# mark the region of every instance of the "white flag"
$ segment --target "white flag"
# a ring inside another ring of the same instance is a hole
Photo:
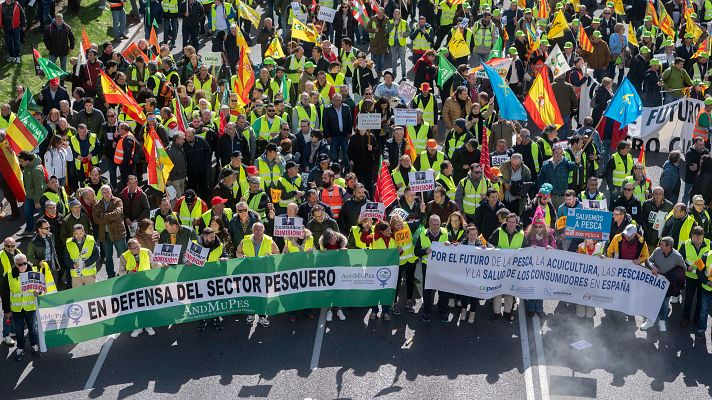
[[[554,46],[554,47],[550,53],[548,58],[545,63],[549,66],[553,74],[553,77],[556,78],[561,75],[567,72],[571,69],[564,57],[560,49],[558,44]]]
[[[80,39],[79,43],[80,47],[79,48],[79,53],[75,74],[75,76],[79,76],[81,66],[86,64],[86,51],[83,46],[83,43]]]

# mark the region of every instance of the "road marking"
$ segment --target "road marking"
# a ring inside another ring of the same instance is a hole
[[[529,341],[527,325],[522,303],[518,308],[518,315],[520,330],[520,339],[522,350],[522,354],[527,400],[535,400],[534,387],[531,366]]]
[[[539,316],[535,314],[532,319],[533,323],[533,330],[538,363],[538,368],[542,400],[548,400],[550,397],[549,393],[548,378],[546,367],[546,361],[543,348],[543,342],[541,332],[541,325]]]
[[[98,376],[101,369],[108,355],[110,349],[114,341],[120,334],[114,334],[108,336],[103,344],[98,357],[90,374],[85,385],[84,390],[92,389]]]
[[[18,379],[14,389],[17,389],[19,386],[29,374],[33,369],[33,366],[34,362],[30,361],[25,368]],[[10,354],[14,356],[15,351]]]
[[[318,366],[323,340],[325,328],[325,320],[327,309],[326,307],[322,307],[320,311],[319,319],[315,337],[315,339],[311,361],[310,368],[312,370],[317,370]]]

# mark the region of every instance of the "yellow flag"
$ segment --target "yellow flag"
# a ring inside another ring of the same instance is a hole
[[[619,15],[625,15],[625,11],[624,7],[623,2],[622,0],[614,0],[614,12]]]
[[[470,49],[465,40],[462,34],[459,29],[456,29],[453,34],[448,44],[448,50],[453,58],[459,58],[464,57],[470,55]]]
[[[247,43],[245,38],[239,25],[236,29],[236,40],[237,46],[240,48],[244,48],[248,54],[249,53],[251,52],[250,47]]]
[[[317,34],[313,28],[304,24],[295,18],[294,20],[293,18],[292,35],[293,38],[303,40],[308,42],[317,43]]]
[[[237,7],[239,12],[238,14],[240,18],[244,18],[248,20],[256,27],[258,27],[260,22],[261,17],[259,12],[258,12],[253,8],[247,5],[240,0],[236,0]]]
[[[693,36],[693,43],[697,43],[699,39],[703,32],[699,25],[690,18],[690,13],[686,13],[685,17],[686,21],[686,31],[687,33],[691,33]]]
[[[628,43],[634,46],[639,47],[639,44],[637,40],[634,27],[633,27],[631,22],[629,22],[627,29],[627,33]]]
[[[274,59],[278,59],[285,58],[285,54],[279,40],[276,36],[271,42],[265,53],[265,57],[270,57]]]
[[[564,35],[565,30],[569,28],[567,21],[562,11],[557,12],[547,36],[548,39],[554,39],[560,37]]]

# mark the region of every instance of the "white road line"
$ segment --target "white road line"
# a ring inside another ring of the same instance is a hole
[[[532,319],[533,321],[533,330],[538,363],[538,368],[542,400],[548,400],[550,397],[549,393],[548,378],[546,367],[546,361],[544,353],[540,319],[538,315],[534,315]]]
[[[318,366],[323,340],[325,328],[325,320],[327,308],[323,307],[320,311],[319,321],[316,332],[315,339],[311,361],[310,366],[310,370],[317,370]]]
[[[114,341],[120,334],[114,334],[108,336],[103,344],[98,357],[90,374],[85,385],[84,390],[92,389],[98,376],[101,369],[108,355],[110,349]]]
[[[33,369],[33,367],[34,361],[30,361],[25,368],[18,379],[14,389],[17,389],[19,386],[29,374]],[[14,356],[15,352],[13,351],[10,355]]]
[[[535,400],[534,386],[533,382],[532,371],[530,356],[529,338],[526,319],[522,303],[518,308],[518,317],[520,329],[520,339],[522,350],[523,365],[527,400]]]

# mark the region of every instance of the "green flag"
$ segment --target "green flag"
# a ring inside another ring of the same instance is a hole
[[[497,58],[502,58],[504,57],[503,52],[503,43],[502,38],[503,37],[499,36],[492,49],[488,57],[488,62],[490,59]]]
[[[289,86],[287,83],[286,74],[284,74],[282,78],[281,87],[281,88],[283,95],[283,99],[285,103],[289,103],[290,99]]]
[[[455,67],[449,62],[445,56],[441,53],[438,57],[439,57],[438,65],[437,80],[436,82],[438,86],[442,86],[448,79],[456,73]]]
[[[30,111],[41,111],[41,108],[35,102],[29,88],[26,88],[20,105],[18,110],[17,117],[25,126],[32,136],[36,139],[38,144],[43,142],[48,134],[47,129],[34,117]]]
[[[46,58],[42,58],[38,50],[33,49],[33,55],[37,64],[43,72],[45,76],[48,80],[55,78],[60,78],[64,76],[69,74],[58,66]]]

